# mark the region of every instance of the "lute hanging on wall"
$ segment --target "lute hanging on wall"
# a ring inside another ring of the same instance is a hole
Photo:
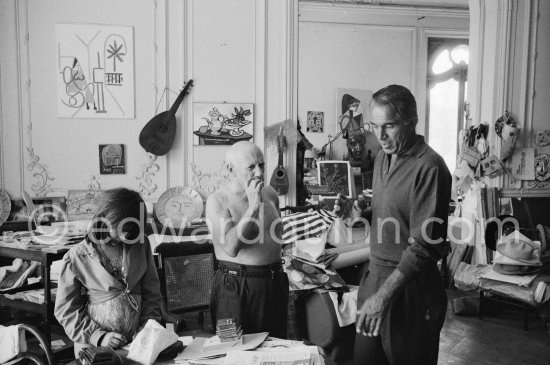
[[[289,188],[289,184],[288,175],[284,166],[283,165],[283,154],[286,148],[286,140],[283,134],[283,127],[281,127],[279,135],[277,137],[278,164],[273,173],[270,181],[270,185],[274,188],[278,196],[287,194]]]
[[[193,80],[189,80],[182,91],[180,93],[170,109],[154,116],[143,128],[139,136],[139,144],[148,152],[158,156],[165,155],[170,149],[175,138],[176,130],[176,121],[175,114],[184,98],[190,91],[193,86]]]

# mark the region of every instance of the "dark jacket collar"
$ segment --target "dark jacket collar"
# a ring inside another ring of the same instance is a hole
[[[411,155],[417,158],[421,157],[426,151],[427,150],[429,146],[427,145],[425,141],[424,136],[420,135],[415,135],[414,139],[411,142],[411,143],[410,147],[403,152],[402,155]]]

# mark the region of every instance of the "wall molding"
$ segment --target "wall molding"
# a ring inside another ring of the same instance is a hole
[[[185,43],[184,54],[185,52],[184,62],[185,72],[186,76],[194,74],[193,61],[195,56],[193,50],[195,49],[194,26],[194,21],[193,17],[194,11],[194,1],[185,1],[184,9],[185,15],[184,39]],[[194,150],[193,133],[186,133],[183,137],[186,146],[183,154],[184,172],[183,180],[186,186],[190,185],[192,182],[193,170],[191,164],[194,159]],[[188,124],[191,124],[191,130],[193,123],[193,109],[194,97],[192,92],[187,98],[187,104],[188,106],[183,114]]]
[[[527,52],[523,52],[522,63],[527,66],[522,69],[522,88],[521,93],[523,110],[521,115],[524,119],[524,130],[529,130],[529,134],[523,133],[523,142],[524,146],[532,146],[533,125],[535,86],[536,70],[534,66],[537,56],[536,48],[537,44],[539,10],[539,0],[534,0],[526,4],[527,17],[529,21],[524,23],[524,37],[521,44],[527,45]],[[533,60],[532,65],[528,60]]]
[[[264,132],[265,128],[261,128],[258,126],[266,126],[266,107],[267,103],[266,96],[266,82],[267,66],[266,62],[267,40],[267,7],[266,0],[255,2],[255,60],[255,100],[254,113],[255,117],[254,126],[254,142],[262,151],[266,151],[265,137]]]
[[[357,6],[370,4],[378,6],[403,6],[426,7],[442,7],[452,9],[468,9],[468,0],[299,0],[303,3],[309,2],[324,3],[330,3],[331,5],[344,4],[349,4]]]
[[[153,195],[157,191],[158,185],[154,181],[156,173],[160,171],[160,166],[157,162],[156,164],[157,156],[150,153],[147,153],[148,162],[142,165],[142,169],[138,175],[136,175],[136,179],[138,182],[138,190],[142,195],[149,196]]]
[[[284,62],[286,74],[284,86],[285,96],[284,101],[287,106],[285,115],[284,124],[293,126],[293,128],[288,128],[293,131],[287,134],[288,144],[289,147],[286,153],[287,172],[289,176],[290,185],[288,193],[281,199],[280,204],[283,206],[295,206],[297,201],[296,172],[297,168],[296,164],[297,160],[297,142],[298,98],[298,68],[299,46],[298,31],[300,18],[299,14],[300,10],[299,0],[288,0],[286,3],[286,13],[284,18],[286,22],[285,45],[286,58]],[[300,126],[305,129],[305,125]]]
[[[404,26],[415,26],[420,17],[428,18],[433,16],[438,18],[441,23],[445,24],[444,19],[454,19],[468,21],[470,16],[468,9],[444,9],[432,7],[418,7],[395,5],[397,6],[375,5],[368,4],[358,5],[337,3],[339,4],[300,2],[299,7],[299,14],[300,22],[313,22],[349,24],[359,24],[366,23],[373,24],[398,23]]]
[[[16,3],[16,26],[18,59],[18,72],[19,76],[18,91],[20,103],[19,106],[19,123],[21,158],[20,162],[21,178],[21,192],[26,191],[25,172],[24,165],[27,171],[31,174],[34,179],[30,187],[35,196],[42,197],[59,189],[53,188],[51,182],[56,179],[48,172],[48,165],[40,162],[40,158],[33,146],[32,123],[32,104],[30,58],[30,38],[28,10],[29,10],[28,0],[24,0]],[[30,161],[25,160],[27,153]]]
[[[188,60],[186,50],[186,44],[187,20],[186,22],[187,8],[191,1],[166,0],[165,17],[164,23],[167,25],[164,30],[165,38],[166,69],[165,78],[168,85],[172,90],[181,90],[183,86],[182,82],[189,81],[187,70]],[[187,111],[189,103],[189,99],[193,92],[185,97],[176,115],[177,121],[177,132],[173,146],[166,158],[168,162],[166,174],[166,188],[185,185],[185,180],[187,169],[188,150],[186,141],[188,133],[189,119]],[[172,93],[172,103],[178,95]]]
[[[3,140],[4,138],[4,128],[3,107],[2,90],[0,87],[0,189],[5,189],[5,181],[4,158],[4,146],[5,144]],[[2,85],[2,67],[0,63],[0,85]]]
[[[227,167],[225,161],[220,164],[220,168],[214,171],[208,172],[204,172],[198,168],[197,164],[191,163],[191,169],[193,173],[192,178],[192,186],[198,190],[199,190],[202,195],[208,195],[225,186],[229,183],[232,176],[234,176]]]

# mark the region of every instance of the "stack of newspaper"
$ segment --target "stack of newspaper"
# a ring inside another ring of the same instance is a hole
[[[174,364],[185,365],[294,365],[324,365],[324,361],[322,350],[316,346],[306,346],[303,342],[267,337],[267,333],[260,333],[256,334],[249,334],[243,335],[243,344],[235,346],[229,350],[225,350],[211,351],[206,353],[201,351],[201,346],[205,338],[197,338],[179,355],[174,360]]]

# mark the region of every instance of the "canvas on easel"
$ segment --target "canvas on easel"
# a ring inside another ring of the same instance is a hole
[[[329,191],[333,192],[335,197],[339,193],[350,198],[354,196],[355,194],[351,167],[348,161],[329,160],[327,161],[317,161],[318,173],[318,179],[319,185],[326,186],[328,187]]]

